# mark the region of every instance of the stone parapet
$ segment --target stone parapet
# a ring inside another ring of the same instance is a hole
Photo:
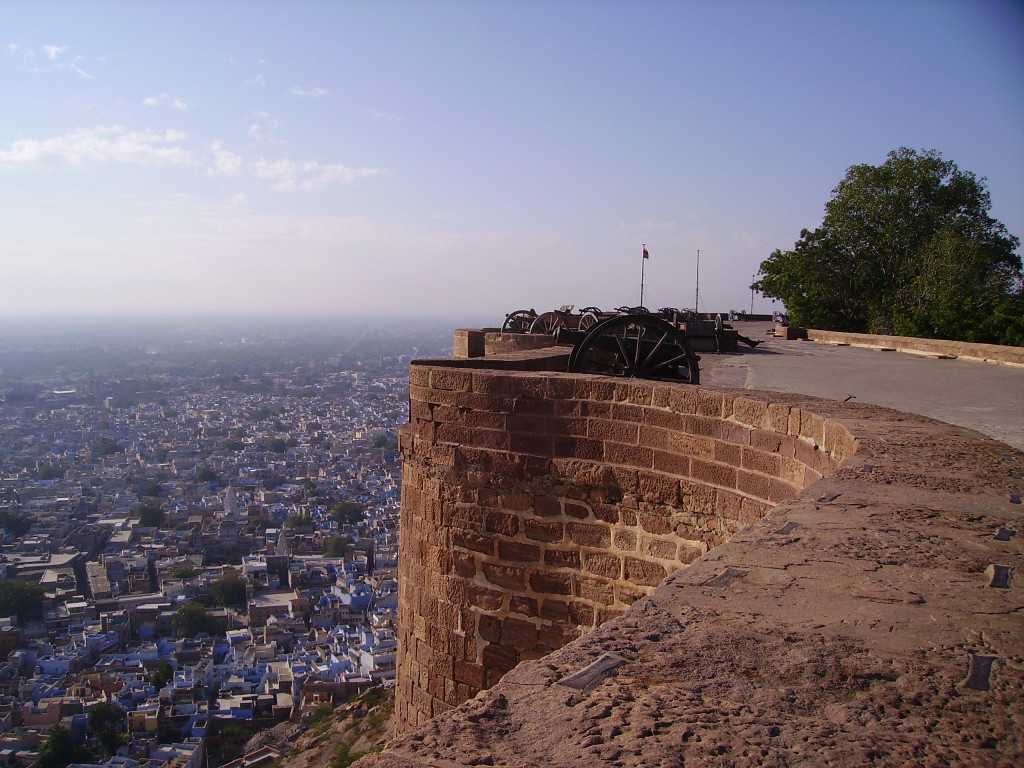
[[[1024,347],[1005,346],[936,339],[929,339],[884,335],[851,333],[813,329],[806,329],[806,339],[813,341],[869,347],[928,355],[1013,365],[1024,366]]]
[[[1021,494],[1024,489],[1024,453],[969,430],[874,406],[775,393],[694,388],[650,382],[469,367],[468,361],[421,361],[411,369],[411,419],[400,435],[405,461],[397,715],[401,734],[384,753],[359,761],[366,768],[478,765],[896,766],[913,765],[1015,766],[1024,763],[1024,612]]]
[[[547,372],[532,373],[466,368],[464,361],[418,361],[410,373],[410,422],[399,434],[404,460],[400,569],[400,630],[397,717],[398,731],[420,724],[492,685],[520,662],[539,658],[622,613],[671,575],[722,544],[740,529],[758,521],[772,507],[829,474],[856,451],[857,442],[847,424],[832,417],[819,401],[773,393],[700,389],[682,385]]]

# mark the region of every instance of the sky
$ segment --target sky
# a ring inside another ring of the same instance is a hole
[[[14,318],[155,315],[355,316],[461,320],[496,326],[514,309],[635,305],[649,306],[769,312],[782,306],[749,291],[761,261],[820,223],[832,190],[852,164],[881,164],[898,147],[934,150],[987,181],[994,217],[1024,237],[1024,3],[1015,0],[649,1],[347,1],[65,2],[0,1],[0,315]]]

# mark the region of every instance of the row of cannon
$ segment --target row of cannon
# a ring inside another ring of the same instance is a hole
[[[620,307],[608,313],[596,307],[585,307],[577,313],[570,304],[554,311],[538,314],[533,310],[518,310],[507,315],[502,328],[502,333],[551,334],[556,344],[573,345],[568,362],[568,372],[678,381],[693,384],[699,384],[699,357],[686,337],[686,322],[697,321],[696,312],[666,307],[654,312],[642,307]]]

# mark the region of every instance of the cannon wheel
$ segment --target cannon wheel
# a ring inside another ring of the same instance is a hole
[[[591,313],[599,317],[602,313],[602,310],[600,308],[593,306],[588,306],[580,310],[581,314]]]
[[[559,327],[565,324],[565,319],[563,315],[558,312],[551,311],[542,313],[535,318],[529,328],[529,333],[534,334],[551,334]]]
[[[582,331],[586,331],[595,325],[600,322],[599,312],[585,311],[580,317],[578,324],[578,329]]]
[[[591,327],[586,336],[572,351],[567,369],[572,372],[679,381],[695,384],[699,383],[698,357],[683,332],[664,321],[650,315],[634,314],[608,318]],[[628,344],[627,340],[651,342],[654,346],[644,350],[639,344]],[[607,343],[609,337],[615,341],[612,346]],[[599,339],[605,343],[598,345]]]
[[[535,310],[518,310],[507,315],[501,329],[503,333],[529,333],[530,326],[536,317]]]

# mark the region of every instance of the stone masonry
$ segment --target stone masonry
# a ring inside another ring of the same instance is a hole
[[[411,367],[410,422],[399,435],[404,458],[397,732],[387,751],[359,762],[372,768],[480,765],[705,765],[772,766],[946,765],[1011,766],[1024,762],[1024,598],[1021,590],[1024,453],[965,429],[867,404],[819,400],[801,395],[709,388],[541,371],[564,366],[564,350],[535,350],[479,359],[418,361]]]

